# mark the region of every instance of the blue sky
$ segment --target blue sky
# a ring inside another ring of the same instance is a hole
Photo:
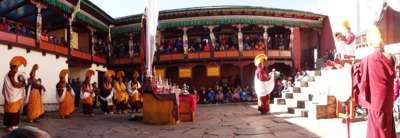
[[[207,6],[230,5],[255,6],[286,9],[291,9],[312,12],[327,15],[330,17],[332,27],[334,31],[342,31],[341,23],[345,20],[349,20],[353,28],[357,28],[356,8],[357,0],[158,0],[160,10],[195,7]],[[135,14],[143,13],[144,9],[144,0],[90,0],[106,12],[113,17],[120,17]],[[362,31],[369,27],[379,14],[379,10],[384,0],[360,0],[360,22],[360,31]],[[356,32],[358,30],[352,29]]]

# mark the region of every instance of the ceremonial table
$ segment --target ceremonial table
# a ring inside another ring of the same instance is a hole
[[[196,95],[183,95],[179,96],[179,117],[180,121],[185,122],[193,122],[195,119],[195,114],[198,98]]]
[[[178,94],[172,93],[164,94],[144,93],[143,96],[143,119],[144,123],[148,124],[163,125],[171,124],[175,124],[178,122],[179,118],[179,107]]]

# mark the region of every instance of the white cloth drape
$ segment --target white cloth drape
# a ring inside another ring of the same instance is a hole
[[[151,77],[153,73],[152,72],[152,65],[154,57],[154,55],[156,51],[156,37],[158,22],[158,17],[159,13],[158,2],[157,0],[145,0],[145,4],[146,26],[146,71],[147,77]]]

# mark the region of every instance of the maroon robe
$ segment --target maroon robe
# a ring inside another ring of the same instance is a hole
[[[393,92],[395,73],[394,67],[394,63],[393,59],[389,59],[381,52],[376,51],[363,59],[360,64],[361,78],[359,83],[360,93],[364,97],[358,100],[364,100],[368,109],[368,123],[367,138],[392,138],[396,137],[392,110],[393,110],[394,96]]]

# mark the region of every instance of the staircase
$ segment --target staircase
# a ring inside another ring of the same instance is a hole
[[[289,92],[283,93],[281,98],[275,98],[273,103],[279,106],[284,106],[287,110],[287,112],[296,116],[307,117],[311,119],[336,118],[336,98],[333,96],[328,96],[321,87],[325,86],[317,81],[322,79],[323,72],[319,71],[307,71],[307,76],[305,76],[300,80],[295,81],[294,86],[289,88]]]

